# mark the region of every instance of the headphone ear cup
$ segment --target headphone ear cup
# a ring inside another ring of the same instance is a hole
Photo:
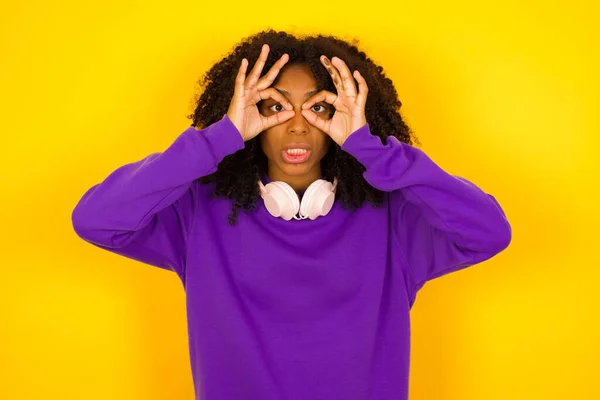
[[[316,219],[317,217],[327,215],[332,208],[335,198],[335,189],[333,184],[326,180],[318,179],[309,186],[304,194],[300,208],[301,215],[306,216],[312,220]]]
[[[289,221],[293,216],[297,214],[300,207],[300,201],[295,191],[287,183],[279,181],[273,181],[264,186],[264,192],[261,191],[261,196],[264,200],[265,206],[271,215],[282,218]]]

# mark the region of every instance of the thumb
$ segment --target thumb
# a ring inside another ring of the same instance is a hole
[[[316,127],[322,131],[329,135],[331,134],[330,132],[329,125],[324,120],[320,118],[313,112],[309,110],[302,110],[301,112],[302,114],[310,124]]]

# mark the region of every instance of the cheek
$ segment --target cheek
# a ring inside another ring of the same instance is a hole
[[[273,135],[266,131],[259,134],[259,140],[263,153],[269,158],[273,158],[277,155],[274,154],[276,146],[276,142],[275,144]]]
[[[324,138],[323,140],[319,142],[318,146],[319,150],[318,155],[319,160],[323,158],[327,153],[329,149],[332,139],[330,138]]]

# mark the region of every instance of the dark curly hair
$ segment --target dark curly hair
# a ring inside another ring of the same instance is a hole
[[[330,59],[335,56],[345,61],[351,71],[357,69],[367,82],[368,92],[365,108],[365,116],[372,134],[378,136],[386,143],[386,137],[393,136],[403,143],[420,144],[417,138],[401,117],[399,110],[402,105],[391,80],[386,77],[382,67],[377,65],[362,51],[357,48],[357,39],[350,43],[332,35],[297,36],[281,31],[268,29],[242,39],[228,55],[210,68],[199,80],[200,94],[195,96],[195,111],[186,117],[193,120],[192,126],[204,128],[218,121],[226,114],[234,92],[235,79],[243,57],[248,60],[248,74],[260,55],[262,45],[266,43],[271,47],[267,59],[260,76],[265,75],[276,61],[286,52],[290,57],[284,67],[294,64],[308,64],[317,82],[317,89],[337,93],[331,77],[319,60],[320,55],[325,55]],[[236,201],[232,204],[232,212],[228,217],[229,223],[235,226],[238,209],[242,207],[246,212],[253,210],[260,195],[257,182],[267,169],[267,160],[257,136],[245,143],[244,148],[223,158],[215,173],[199,178],[201,183],[217,182],[213,197],[223,196]],[[321,161],[321,168],[324,179],[332,182],[335,176],[338,180],[336,197],[342,200],[342,207],[353,210],[362,207],[364,200],[370,201],[375,207],[383,204],[384,193],[368,184],[362,175],[366,168],[351,155],[341,150],[334,141]]]

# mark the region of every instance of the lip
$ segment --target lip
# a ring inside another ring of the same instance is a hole
[[[282,147],[282,150],[294,149],[294,148],[298,149],[302,149],[311,150],[311,145],[310,145],[306,143],[291,143]]]
[[[303,163],[307,161],[309,158],[311,154],[311,150],[307,150],[306,153],[301,156],[296,156],[296,157],[288,155],[286,151],[282,149],[281,153],[283,158],[285,162],[295,164]]]

